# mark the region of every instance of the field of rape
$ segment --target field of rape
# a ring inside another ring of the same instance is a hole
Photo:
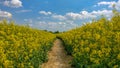
[[[106,18],[102,18],[99,20],[91,22],[93,23],[88,23],[84,25],[79,28],[74,29],[64,33],[57,35],[63,40],[65,45],[65,49],[67,50],[68,54],[72,55],[73,57],[72,65],[76,68],[119,68],[120,66],[120,14],[118,14],[114,16],[110,19],[112,20],[107,20]]]
[[[116,14],[110,19],[112,20],[108,20],[105,18],[104,17],[98,20],[95,20],[90,23],[87,23],[78,28],[72,30],[57,34],[54,34],[44,31],[31,28],[28,26],[23,26],[15,25],[14,22],[9,22],[9,24],[6,20],[0,21],[0,68],[39,68],[41,64],[47,61],[48,59],[48,53],[47,53],[51,48],[53,44],[53,42],[56,38],[57,37],[63,40],[65,49],[66,49],[67,53],[73,57],[72,64],[73,67],[76,68],[119,68],[120,66],[120,14]]]
[[[55,39],[55,35],[52,34],[41,30],[33,29],[29,27],[25,26],[22,26],[14,25],[14,22],[10,22],[9,24],[6,20],[4,20],[0,22],[0,68],[38,68],[43,62],[47,61],[47,54],[48,50],[52,47],[53,40]]]

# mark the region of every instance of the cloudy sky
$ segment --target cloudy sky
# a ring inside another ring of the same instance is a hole
[[[117,10],[120,10],[120,0],[0,0],[0,19],[7,18],[9,20],[13,20],[18,24],[28,24],[32,27],[41,29],[45,30],[54,31],[58,30],[61,31],[65,31],[79,26],[86,22],[90,22],[93,19],[98,19],[102,15],[106,16],[109,20],[110,19],[112,15],[112,5],[115,4]]]

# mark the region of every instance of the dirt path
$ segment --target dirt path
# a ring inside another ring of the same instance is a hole
[[[71,63],[72,57],[67,55],[66,54],[66,50],[65,52],[64,48],[62,44],[62,41],[58,39],[54,41],[54,47],[53,45],[52,49],[48,54],[48,60],[49,58],[48,62],[44,63],[43,63],[41,67],[44,68],[71,68],[70,61]]]

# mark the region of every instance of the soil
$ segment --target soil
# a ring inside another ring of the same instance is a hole
[[[72,68],[70,62],[72,61],[72,57],[68,55],[67,54],[64,48],[62,41],[60,39],[56,39],[54,42],[54,44],[51,50],[51,51],[48,52],[48,62],[42,64],[41,67],[42,68]]]

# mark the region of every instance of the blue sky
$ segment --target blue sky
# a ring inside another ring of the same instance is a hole
[[[117,10],[120,10],[120,0],[0,0],[0,19],[7,18],[9,20],[13,20],[18,24],[29,24],[31,27],[45,30],[54,31],[58,30],[60,31],[64,31],[69,30],[71,29],[79,26],[86,22],[90,22],[93,19],[97,19],[102,15],[106,16],[109,20],[111,18],[113,14],[112,13],[112,5],[115,4]]]

